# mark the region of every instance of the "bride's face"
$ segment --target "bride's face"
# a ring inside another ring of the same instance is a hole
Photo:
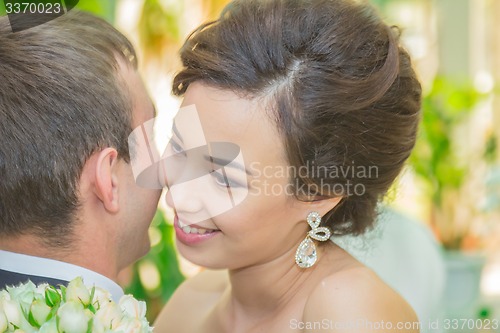
[[[307,224],[303,222],[311,207],[310,203],[299,202],[293,195],[288,174],[289,170],[282,140],[263,101],[244,99],[232,92],[212,88],[200,83],[192,83],[187,90],[181,110],[174,120],[174,133],[166,152],[169,161],[166,165],[166,175],[168,183],[167,203],[176,211],[175,226],[178,249],[184,257],[197,264],[208,267],[233,269],[267,262],[297,247],[307,230]]]

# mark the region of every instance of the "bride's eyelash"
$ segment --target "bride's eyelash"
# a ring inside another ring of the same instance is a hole
[[[211,174],[214,178],[217,185],[225,187],[227,187],[229,186],[229,182],[227,178],[222,174],[216,171],[212,171]]]
[[[242,186],[239,182],[235,181],[234,180],[215,170],[212,170],[210,173],[214,179],[215,183],[220,186],[223,187],[230,187],[235,188],[242,187]]]
[[[234,188],[243,187],[243,185],[236,181],[228,177],[224,174],[217,170],[213,169],[208,173],[213,177],[215,182],[218,186],[226,188],[230,187]],[[186,153],[182,145],[177,142],[171,137],[169,144],[171,151],[175,154],[184,155],[185,157]]]
[[[171,151],[177,154],[185,154],[185,151],[180,144],[178,144],[175,140],[171,139],[170,141]]]

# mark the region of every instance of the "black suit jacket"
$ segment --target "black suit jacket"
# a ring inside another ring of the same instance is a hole
[[[6,286],[16,286],[20,284],[25,283],[30,279],[36,286],[43,283],[47,283],[54,286],[57,286],[61,284],[66,286],[68,283],[68,281],[60,280],[41,276],[27,275],[19,273],[4,270],[0,269],[0,290],[6,288]]]

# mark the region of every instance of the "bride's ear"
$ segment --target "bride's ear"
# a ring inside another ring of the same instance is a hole
[[[326,214],[337,206],[341,201],[344,197],[338,196],[340,197],[336,197],[330,198],[330,197],[315,199],[317,200],[305,202],[306,207],[307,206],[308,211],[315,211],[319,213],[321,217],[322,216],[326,215]]]
[[[97,197],[102,203],[105,209],[111,213],[116,213],[119,209],[118,182],[118,177],[116,173],[116,168],[118,160],[118,154],[115,148],[107,148],[97,153],[95,164],[94,183],[94,192]]]

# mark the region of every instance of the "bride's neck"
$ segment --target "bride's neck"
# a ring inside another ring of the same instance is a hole
[[[325,270],[324,265],[320,265],[319,262],[313,267],[306,269],[299,268],[295,263],[294,258],[296,249],[294,248],[289,250],[282,255],[271,261],[263,264],[229,271],[230,288],[228,291],[228,305],[230,309],[236,316],[240,313],[244,313],[252,316],[260,316],[271,315],[279,311],[282,306],[289,304],[291,299],[302,293],[307,293],[308,288],[314,286],[317,279],[322,276],[321,272]],[[324,255],[325,249],[330,248],[327,252],[331,252],[331,245],[318,247],[318,251],[319,261],[330,260]]]

